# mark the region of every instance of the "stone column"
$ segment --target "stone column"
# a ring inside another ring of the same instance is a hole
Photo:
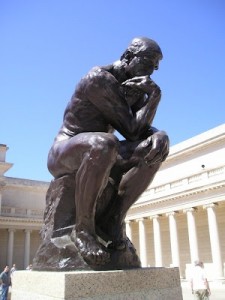
[[[180,267],[180,263],[179,248],[178,236],[176,219],[175,216],[176,213],[174,212],[169,212],[171,213],[167,213],[168,218],[169,216],[169,221],[170,239],[171,247],[172,263],[173,267]]]
[[[140,254],[140,258],[142,266],[143,267],[147,267],[147,255],[146,238],[146,230],[144,222],[144,218],[142,218],[137,220],[139,224],[139,238]]]
[[[189,239],[189,244],[190,250],[191,262],[193,263],[194,261],[199,259],[198,243],[197,234],[196,225],[194,213],[197,210],[193,208],[189,208],[184,210],[185,211],[183,212],[187,214],[188,235]]]
[[[217,221],[216,213],[215,208],[218,204],[212,203],[208,205],[203,206],[206,210],[207,208],[208,222],[209,229],[210,243],[214,268],[214,277],[218,279],[222,278],[224,277],[223,270],[223,265],[221,251],[219,235]]]
[[[152,221],[153,219],[153,231],[154,243],[155,261],[155,267],[162,267],[163,263],[162,262],[162,249],[161,234],[159,218],[159,215],[156,215],[151,217]]]
[[[13,262],[13,256],[14,240],[14,234],[15,230],[13,229],[8,229],[8,244],[7,259],[7,264],[11,269]]]
[[[131,221],[129,220],[127,220],[125,221],[126,225],[126,234],[128,238],[132,241],[132,234]]]
[[[2,192],[6,184],[2,181],[0,179],[0,213],[1,215],[2,201]]]
[[[2,199],[1,186],[0,188],[0,215],[1,213],[2,203]]]
[[[32,231],[28,229],[26,229],[25,231],[24,229],[25,236],[24,251],[24,269],[26,269],[26,268],[30,263],[30,235]]]

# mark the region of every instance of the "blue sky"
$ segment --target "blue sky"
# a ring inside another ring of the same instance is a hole
[[[7,172],[6,176],[46,181],[52,178],[46,167],[47,154],[55,136],[61,126],[64,109],[71,96],[78,81],[92,66],[109,64],[117,60],[133,38],[137,36],[147,36],[157,41],[161,47],[164,55],[159,70],[152,75],[153,80],[162,88],[162,98],[153,126],[167,131],[173,145],[224,123],[225,107],[224,91],[225,85],[225,4],[223,0],[194,0],[184,1],[172,0],[168,1],[134,0],[109,1],[103,0],[42,0],[34,1],[0,0],[0,35],[1,39],[0,60],[0,143],[8,145],[7,161],[14,164],[13,168]]]

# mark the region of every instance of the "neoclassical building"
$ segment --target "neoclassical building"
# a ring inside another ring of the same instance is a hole
[[[10,266],[14,263],[16,263],[18,269],[25,269],[31,262],[40,242],[40,238],[39,234],[43,221],[43,214],[45,206],[45,195],[49,185],[48,182],[35,181],[31,180],[7,177],[3,174],[12,167],[11,163],[6,162],[6,156],[7,146],[3,144],[0,144],[0,268],[3,269],[6,264]]]
[[[224,279],[225,246],[225,124],[171,147],[169,156],[162,166],[152,183],[130,210],[127,219],[127,233],[136,246],[140,255],[143,266],[179,266],[181,277],[188,277],[188,273],[191,263],[198,258],[204,261],[206,270],[209,278],[216,279]]]
[[[162,267],[179,266],[181,277],[187,278],[192,262],[198,258],[204,261],[206,271],[210,280],[224,280],[225,251],[225,124],[217,127],[171,147],[169,156],[160,169],[152,183],[130,210],[126,218],[126,232],[134,244],[141,258],[142,266]],[[0,144],[0,265],[1,269],[7,264],[11,265],[16,262],[18,269],[24,269],[32,260],[40,241],[39,233],[43,220],[43,213],[45,205],[45,196],[49,183],[8,177],[4,175],[12,165],[6,162],[6,156],[7,146]]]

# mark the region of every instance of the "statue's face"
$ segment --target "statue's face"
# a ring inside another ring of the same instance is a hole
[[[149,54],[140,53],[140,54],[135,55],[130,61],[127,66],[126,71],[127,75],[132,78],[132,77],[139,76],[149,76],[155,71],[153,70],[158,70],[159,66],[159,62],[162,58],[161,54],[155,55],[153,56]]]

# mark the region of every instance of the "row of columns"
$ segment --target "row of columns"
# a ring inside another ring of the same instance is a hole
[[[218,228],[216,215],[215,208],[217,204],[212,203],[203,207],[207,210],[210,243],[213,263],[215,271],[215,277],[220,278],[224,276],[223,271],[223,265],[220,244]],[[199,258],[197,231],[194,212],[196,211],[196,208],[188,208],[183,211],[187,216],[188,233],[190,250],[191,261],[193,262]],[[165,215],[169,218],[169,224],[170,240],[172,261],[172,265],[180,267],[180,256],[178,234],[176,218],[176,212],[170,212]],[[150,217],[153,222],[154,253],[155,251],[155,267],[163,267],[162,251],[161,232],[160,226],[159,215]],[[146,228],[144,222],[144,218],[137,220],[139,224],[139,233],[140,253],[140,257],[143,267],[147,266]],[[126,221],[126,231],[128,236],[132,241],[132,234],[130,221]]]
[[[13,261],[14,240],[15,229],[8,229],[8,239],[7,264],[10,266],[12,266],[14,262]],[[30,236],[32,231],[28,229],[24,230],[25,237],[24,244],[24,268],[26,268],[30,263]]]

